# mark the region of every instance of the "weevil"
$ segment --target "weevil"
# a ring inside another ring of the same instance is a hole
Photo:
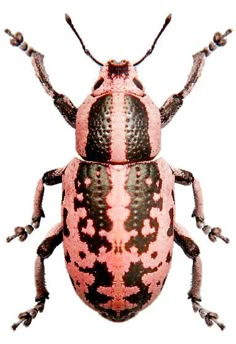
[[[218,237],[228,244],[229,239],[223,236],[219,227],[212,227],[205,224],[201,189],[198,181],[191,172],[170,166],[163,158],[157,158],[160,151],[161,131],[172,119],[182,105],[185,98],[192,90],[201,74],[206,58],[218,47],[226,44],[226,36],[232,33],[230,29],[223,34],[217,32],[208,46],[193,55],[193,64],[186,83],[180,92],[170,96],[159,109],[146,93],[137,75],[136,67],[151,54],[158,40],[171,20],[171,14],[167,17],[164,24],[147,53],[136,62],[110,60],[104,64],[100,62],[89,52],[68,15],[65,19],[78,38],[85,53],[101,67],[99,77],[94,85],[91,93],[78,108],[64,95],[56,91],[51,84],[44,66],[44,56],[29,46],[25,41],[21,33],[12,34],[10,30],[5,30],[11,38],[11,44],[20,48],[30,57],[37,77],[67,123],[75,129],[77,157],[63,167],[46,172],[39,181],[35,193],[32,220],[30,224],[23,227],[16,227],[13,235],[7,238],[8,243],[16,237],[23,241],[39,226],[44,214],[42,206],[45,185],[63,184],[61,220],[48,234],[38,248],[35,266],[36,298],[34,307],[20,314],[17,322],[12,326],[14,330],[22,323],[28,327],[38,313],[43,311],[49,295],[45,283],[44,262],[53,252],[57,246],[63,243],[66,266],[74,289],[81,299],[89,306],[111,321],[121,322],[131,318],[154,301],[164,286],[170,268],[174,242],[181,247],[186,256],[192,260],[192,283],[188,295],[194,311],[200,314],[208,326],[216,324],[223,330],[224,326],[218,319],[218,315],[202,307],[200,293],[202,274],[202,267],[199,248],[185,228],[175,222],[175,209],[174,184],[192,185],[195,207],[192,215],[196,221],[196,225],[214,242]]]

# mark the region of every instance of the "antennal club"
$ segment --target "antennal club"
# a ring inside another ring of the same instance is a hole
[[[65,17],[66,21],[69,25],[79,40],[86,55],[87,55],[96,63],[101,66],[102,66],[104,65],[95,58],[93,56],[88,49],[86,49],[85,45],[82,39],[76,30],[73,24],[71,19],[68,14],[65,14]]]
[[[156,37],[151,47],[143,57],[137,62],[132,65],[136,66],[145,60],[153,51],[158,40],[170,22],[172,17],[172,16],[173,15],[169,14],[166,19],[164,24],[162,28]]]

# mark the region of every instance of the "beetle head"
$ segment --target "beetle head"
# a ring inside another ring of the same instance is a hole
[[[114,60],[109,60],[101,69],[98,80],[96,82],[93,87],[92,95],[97,96],[106,93],[113,92],[117,92],[117,93],[121,92],[128,91],[135,94],[140,96],[144,95],[143,87],[141,83],[138,79],[136,69],[129,61],[125,60],[118,62]]]

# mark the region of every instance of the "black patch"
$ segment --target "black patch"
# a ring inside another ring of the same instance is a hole
[[[158,252],[156,251],[151,254],[151,258],[155,259],[158,255]]]
[[[174,210],[172,207],[169,211],[170,221],[170,226],[167,232],[168,237],[169,236],[172,236],[174,233]]]
[[[63,238],[62,237],[62,231],[59,232],[59,233],[45,239],[40,245],[37,250],[37,254],[42,258],[47,258],[52,254],[54,250],[58,245],[62,243]]]
[[[91,268],[85,268],[79,267],[79,270],[82,272],[88,273],[93,275],[95,280],[94,280],[93,284],[88,286],[88,292],[84,294],[88,302],[95,307],[99,312],[102,311],[107,311],[99,305],[102,303],[105,303],[113,299],[112,298],[112,297],[100,293],[96,290],[101,286],[106,287],[111,287],[113,283],[114,278],[112,274],[108,271],[106,263],[101,263],[97,261],[93,264],[95,265]]]
[[[105,318],[111,321],[116,322],[123,322],[128,320],[135,316],[138,313],[131,310],[125,310],[118,312],[115,311],[110,309],[108,309],[100,313],[100,315],[101,315]]]
[[[129,252],[131,247],[135,246],[138,250],[138,253],[141,254],[148,251],[149,245],[152,242],[156,240],[158,232],[159,225],[156,219],[152,219],[150,216],[150,210],[154,207],[159,208],[163,205],[158,201],[153,201],[153,193],[157,193],[160,191],[158,185],[160,180],[160,176],[158,168],[156,163],[150,163],[148,164],[136,164],[130,167],[130,170],[126,185],[126,189],[131,197],[131,202],[129,206],[130,214],[128,218],[125,222],[125,227],[127,231],[137,230],[138,234],[134,237],[131,237],[129,241],[125,245],[125,247]],[[142,235],[142,229],[144,225],[144,220],[149,218],[150,222],[150,226],[156,230],[152,233],[147,235]],[[146,183],[145,180],[149,177],[152,181],[151,185]]]
[[[171,252],[169,252],[166,258],[166,263],[170,263],[172,259],[172,257]]]
[[[82,260],[83,259],[86,257],[86,254],[82,251],[79,252],[79,256]]]
[[[72,284],[75,289],[75,284],[73,278],[72,280],[71,276],[69,276]]]
[[[105,247],[109,252],[112,248],[112,246],[105,236],[100,235],[100,230],[110,231],[112,228],[112,223],[106,213],[108,206],[106,203],[106,197],[111,188],[105,165],[81,163],[77,172],[77,176],[74,183],[77,194],[83,193],[83,198],[82,202],[77,199],[74,203],[75,211],[79,208],[86,208],[87,214],[86,218],[80,218],[78,225],[78,230],[81,241],[86,243],[90,252],[98,254],[101,247]],[[94,235],[90,236],[82,231],[87,225],[89,219],[93,220],[93,224],[95,231]],[[85,180],[90,178],[91,183],[87,186]]]
[[[149,160],[151,153],[151,147],[149,139],[148,126],[148,114],[146,109],[144,105],[140,100],[140,99],[132,95],[126,95],[124,99],[125,103],[126,123],[126,144],[127,148],[126,157],[128,161],[133,161],[133,162]]]
[[[143,90],[143,86],[141,82],[136,78],[134,78],[133,81],[136,86],[140,89]]]
[[[128,76],[129,72],[129,68],[128,61],[121,61],[120,63],[115,61],[113,62],[109,62],[108,67],[108,77],[111,78],[115,77],[119,77],[123,75]]]
[[[186,236],[178,234],[175,230],[174,241],[182,248],[184,252],[189,258],[194,258],[196,257],[200,254],[200,250],[196,243],[190,238]]]
[[[65,196],[65,190],[63,189],[62,195],[62,199],[61,203],[63,203]]]
[[[71,259],[69,254],[68,251],[67,251],[65,255],[66,264],[67,263],[71,263]]]
[[[171,192],[173,201],[175,204],[175,197],[174,190],[172,190],[172,194]]]
[[[183,103],[183,98],[182,94],[175,94],[177,95],[173,95],[171,101],[168,99],[160,109],[161,119],[161,124],[162,128],[169,123],[179,109]]]
[[[63,210],[63,232],[64,236],[68,237],[70,236],[70,232],[68,227],[67,226],[67,221],[68,211],[65,207]]]
[[[68,124],[70,124],[74,129],[75,127],[76,119],[77,109],[69,99],[65,96],[61,94],[56,94],[54,99],[54,103],[57,108],[60,112]],[[43,84],[45,83],[43,82],[42,82]]]
[[[88,125],[88,134],[86,148],[86,159],[92,161],[97,161],[104,162],[110,160],[111,156],[110,150],[111,140],[111,126],[110,121],[112,109],[111,110],[112,102],[112,95],[104,95],[97,99],[91,107],[89,114]]]
[[[158,205],[158,206],[162,212],[163,206],[163,199],[161,196],[160,199],[157,201]]]
[[[179,175],[175,174],[175,182],[183,185],[189,185],[193,183],[194,179],[193,174],[190,172],[182,169],[180,170],[179,171]]]
[[[130,311],[134,312],[137,312],[142,309],[142,308],[150,299],[152,295],[153,294],[148,291],[148,286],[143,283],[142,281],[142,277],[147,273],[157,271],[157,268],[144,268],[143,263],[139,261],[135,263],[131,263],[130,266],[129,271],[125,274],[123,278],[125,286],[130,287],[136,286],[139,288],[139,292],[126,297],[124,298],[128,301],[135,304],[137,305]]]
[[[95,90],[99,88],[103,83],[104,82],[104,78],[99,78],[101,79],[98,79],[96,83],[94,85],[93,89]]]
[[[49,185],[55,185],[61,183],[62,183],[62,173],[58,173],[58,169],[54,169],[49,171],[44,174],[42,179],[44,184]]]
[[[162,283],[161,290],[162,290],[166,282],[167,278],[167,276],[166,276]]]

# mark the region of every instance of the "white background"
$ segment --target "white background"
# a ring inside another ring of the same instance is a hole
[[[203,268],[202,304],[212,310],[217,311],[227,327],[223,333],[216,327],[208,328],[200,317],[192,311],[190,302],[186,297],[191,278],[191,261],[175,246],[172,268],[165,287],[160,297],[147,309],[128,322],[117,324],[107,321],[84,305],[74,293],[64,266],[62,247],[58,248],[46,264],[47,285],[51,296],[44,310],[28,329],[21,327],[14,334],[10,326],[17,318],[17,314],[34,305],[34,262],[36,249],[50,228],[60,219],[61,186],[47,187],[44,204],[46,216],[39,230],[34,232],[25,243],[14,242],[6,244],[5,239],[16,225],[24,225],[30,220],[32,200],[37,181],[45,171],[66,165],[75,155],[73,130],[65,123],[36,78],[29,59],[20,50],[10,46],[8,38],[2,31],[8,26],[13,32],[22,31],[27,42],[45,55],[45,65],[55,89],[66,94],[78,106],[89,92],[98,75],[99,69],[83,52],[78,41],[64,20],[64,12],[69,13],[88,48],[98,60],[105,61],[111,58],[137,60],[147,51],[169,12],[173,14],[173,20],[159,42],[153,54],[138,68],[139,76],[151,98],[161,107],[168,96],[182,89],[192,64],[192,55],[208,44],[217,30],[222,32],[229,27],[236,28],[235,0],[214,1],[154,0],[137,1],[117,0],[81,1],[65,0],[50,1],[0,0],[0,97],[1,101],[0,132],[1,162],[0,231],[0,341],[9,344],[19,343],[30,344],[70,341],[77,343],[150,343],[171,342],[196,344],[201,342],[232,344],[236,340],[235,317],[235,238],[235,195],[236,191],[235,178],[236,156],[235,120],[236,32],[230,35],[227,46],[214,52],[208,59],[198,84],[170,125],[163,130],[161,155],[173,166],[188,169],[201,181],[205,202],[205,211],[207,222],[212,225],[220,225],[231,239],[230,246],[220,242],[213,244],[196,227],[190,216],[193,208],[192,187],[176,186],[177,219],[189,230],[201,249]]]

